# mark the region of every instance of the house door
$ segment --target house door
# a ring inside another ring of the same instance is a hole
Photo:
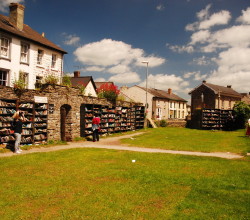
[[[60,109],[61,121],[61,129],[60,127],[61,139],[63,141],[72,141],[72,135],[71,130],[72,132],[71,125],[72,125],[71,118],[71,106],[67,105],[62,105]]]
[[[161,120],[162,116],[162,109],[161,108],[157,108],[157,119],[160,120]]]

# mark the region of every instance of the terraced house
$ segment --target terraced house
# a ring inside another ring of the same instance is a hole
[[[63,72],[63,57],[67,52],[44,37],[44,33],[40,34],[24,23],[24,11],[25,7],[23,5],[16,3],[11,3],[9,7],[10,11],[8,16],[0,15],[0,41],[1,45],[0,52],[0,85],[9,86],[13,87],[13,83],[21,77],[24,79],[28,89],[34,89],[36,82],[38,82],[48,75],[53,75],[61,79]]]

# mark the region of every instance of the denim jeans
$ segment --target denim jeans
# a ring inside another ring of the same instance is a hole
[[[21,140],[21,134],[19,133],[14,133],[15,139],[15,152],[19,150],[20,148],[19,147]]]

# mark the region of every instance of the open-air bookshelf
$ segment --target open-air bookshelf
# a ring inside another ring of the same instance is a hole
[[[36,144],[43,143],[47,141],[47,117],[48,103],[20,102],[16,100],[4,99],[0,99],[0,143],[3,143],[7,144],[15,141],[14,135],[11,129],[11,125],[13,121],[12,115],[18,110],[24,112],[25,119],[23,123],[21,142],[22,145],[31,144]]]
[[[83,136],[87,136],[92,135],[92,120],[95,113],[99,114],[101,120],[100,127],[100,134],[112,133],[121,132],[132,131],[130,130],[140,129],[144,127],[144,106],[129,107],[119,106],[111,107],[103,105],[85,104],[83,107],[83,124],[84,132],[80,132]],[[136,108],[139,109],[136,115]],[[137,127],[136,125],[137,122]]]
[[[201,128],[204,129],[218,130],[223,129],[225,128],[227,121],[228,120],[230,115],[232,115],[232,110],[211,109],[210,109],[203,109],[202,112]]]

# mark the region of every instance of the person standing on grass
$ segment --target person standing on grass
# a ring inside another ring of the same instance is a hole
[[[20,154],[22,150],[20,149],[20,145],[21,139],[22,129],[24,118],[23,112],[17,111],[13,116],[14,121],[13,122],[14,131],[15,141],[15,153]]]
[[[248,119],[247,126],[246,135],[250,137],[250,119]]]
[[[92,122],[93,138],[93,142],[98,141],[99,141],[99,136],[100,122],[100,118],[98,114],[95,114],[93,119]]]

